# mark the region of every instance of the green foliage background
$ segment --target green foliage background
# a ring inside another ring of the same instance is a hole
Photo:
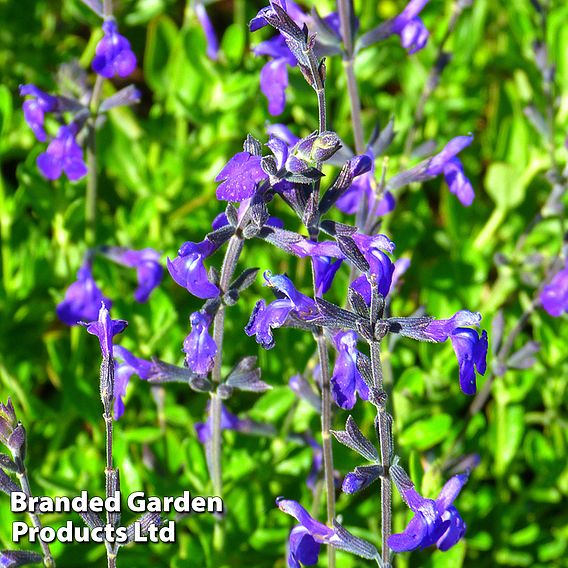
[[[23,121],[17,85],[28,82],[52,91],[58,65],[75,59],[88,66],[100,35],[98,19],[78,1],[0,0],[0,226],[0,400],[11,396],[30,437],[28,465],[35,494],[73,496],[83,489],[102,495],[104,432],[97,386],[99,358],[96,341],[79,328],[68,329],[56,319],[54,308],[75,276],[84,252],[84,183],[46,182],[38,173],[34,162],[41,148]],[[444,318],[463,308],[482,312],[486,330],[501,307],[509,331],[531,300],[544,272],[540,263],[525,264],[529,254],[547,259],[560,252],[562,229],[558,218],[544,219],[519,252],[512,254],[518,239],[549,193],[549,152],[522,111],[528,103],[544,108],[542,86],[531,47],[539,32],[530,0],[503,1],[476,0],[463,14],[449,43],[453,57],[427,106],[417,142],[434,138],[440,146],[456,135],[474,132],[475,141],[462,158],[477,195],[473,206],[463,209],[441,178],[405,192],[383,228],[397,244],[397,256],[411,256],[412,264],[392,305],[393,314],[408,315],[423,304],[431,315]],[[535,366],[527,370],[509,372],[495,381],[489,403],[469,421],[463,442],[451,453],[471,401],[459,391],[457,365],[451,347],[399,341],[390,355],[397,452],[410,469],[424,495],[434,497],[450,472],[440,470],[446,459],[475,452],[482,460],[456,503],[468,525],[467,538],[446,554],[429,550],[397,557],[398,567],[568,566],[567,361],[568,334],[565,317],[555,319],[536,309],[515,345],[520,348],[529,338],[542,342]],[[219,63],[206,59],[204,37],[189,3],[167,0],[117,1],[121,30],[131,41],[141,63],[133,78],[144,94],[139,108],[114,110],[98,134],[101,167],[97,225],[98,243],[156,248],[172,258],[182,241],[200,241],[223,206],[214,199],[216,173],[240,147],[247,132],[265,140],[266,102],[259,89],[259,71],[265,59],[252,56],[249,47],[269,32],[251,38],[245,24],[264,3],[224,0],[207,6],[223,45]],[[280,329],[274,351],[263,352],[241,331],[258,296],[270,296],[258,280],[238,306],[230,309],[224,355],[226,370],[241,356],[258,353],[264,379],[275,388],[263,396],[238,394],[227,403],[231,411],[276,425],[278,436],[269,439],[226,433],[223,457],[228,529],[223,566],[285,566],[285,542],[292,521],[273,506],[276,495],[312,503],[305,481],[312,460],[309,449],[285,440],[285,433],[319,429],[319,417],[304,403],[298,404],[286,384],[291,375],[304,369],[314,350],[311,337]],[[134,378],[129,385],[125,415],[116,425],[116,463],[121,467],[122,491],[175,496],[187,488],[198,495],[211,492],[203,451],[195,436],[194,423],[204,419],[206,398],[176,384],[162,391]],[[362,52],[356,63],[366,132],[394,115],[398,134],[388,154],[390,176],[404,161],[402,149],[419,98],[452,10],[451,0],[432,0],[422,15],[433,36],[425,50],[409,58],[395,38]],[[146,305],[133,302],[134,274],[98,259],[94,275],[105,293],[114,300],[113,315],[131,322],[119,342],[141,357],[157,356],[172,363],[182,363],[181,344],[189,329],[188,314],[200,305],[167,276]],[[179,520],[176,545],[140,545],[121,550],[119,566],[211,566],[212,517],[196,516]],[[568,113],[568,5],[556,1],[551,12],[548,41],[562,99],[556,130],[557,159],[565,165]],[[356,496],[341,495],[337,508],[346,527],[378,545],[378,490],[375,486]],[[297,70],[292,70],[284,121],[302,136],[317,128],[316,98]],[[249,243],[242,265],[287,272],[309,290],[309,266],[259,242]],[[341,59],[328,60],[329,125],[352,144],[349,110]],[[103,546],[53,544],[58,566],[104,566]],[[404,1],[355,2],[362,31],[399,12]],[[0,500],[0,544],[11,547],[11,515],[6,497]],[[343,474],[359,463],[351,452],[335,445],[336,468]],[[372,433],[373,407],[360,403],[353,412],[364,432]],[[410,516],[397,497],[394,529],[401,530]],[[331,298],[341,303],[347,283],[347,272],[341,273]],[[273,207],[292,229],[301,227],[280,202]],[[366,564],[340,552],[338,566],[348,568]],[[329,0],[316,3],[321,15],[335,9]],[[45,516],[45,523],[64,524],[63,515]],[[348,414],[338,409],[334,426],[342,426]],[[506,254],[512,262],[496,266],[495,254]]]

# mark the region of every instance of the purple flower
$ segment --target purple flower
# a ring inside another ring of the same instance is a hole
[[[479,337],[477,331],[470,328],[457,328],[450,337],[451,342],[459,364],[459,373],[460,387],[463,392],[468,395],[473,395],[476,391],[476,369],[479,374],[484,375],[486,370],[486,360],[488,345],[487,333],[484,329]]]
[[[391,32],[400,36],[402,46],[407,50],[410,55],[424,48],[429,38],[429,33],[422,21],[418,16],[429,0],[411,0],[402,12],[392,20],[390,27]]]
[[[285,107],[286,99],[286,89],[288,85],[288,66],[293,67],[297,65],[297,60],[287,45],[284,35],[278,34],[272,38],[257,45],[253,50],[256,56],[264,55],[273,58],[261,69],[260,80],[261,90],[269,102],[268,110],[271,115],[278,115],[282,113]],[[301,26],[309,19],[294,2],[288,0],[279,2],[292,19]],[[249,24],[250,30],[255,31],[268,24],[263,15],[272,10],[271,5],[260,10],[256,17]]]
[[[290,537],[289,545],[288,566],[295,568],[300,566],[299,562],[310,565],[306,560],[311,560],[311,564],[314,564],[313,560],[317,561],[320,544],[329,544],[338,540],[335,530],[313,519],[305,509],[296,501],[279,498],[276,502],[279,509],[295,518],[300,524],[293,528]]]
[[[434,341],[446,341],[449,337],[459,364],[459,372],[460,388],[465,394],[472,395],[476,393],[476,369],[479,374],[484,375],[486,370],[486,359],[488,346],[487,334],[484,330],[479,337],[477,330],[462,326],[478,326],[481,319],[481,314],[462,310],[447,320],[433,320],[424,331],[426,337]]]
[[[351,330],[346,332],[339,332],[335,335],[334,340],[338,352],[331,380],[332,395],[337,405],[342,408],[348,410],[352,409],[355,404],[357,397],[357,392],[362,400],[368,400],[369,396],[369,390],[360,373],[356,365],[358,352],[357,349],[357,334]]]
[[[100,307],[102,302],[109,310],[112,304],[111,300],[103,296],[102,292],[98,287],[92,275],[92,265],[90,260],[86,260],[77,273],[77,280],[70,285],[65,294],[64,300],[57,306],[56,311],[58,318],[64,323],[70,326],[77,325],[80,320],[89,321],[97,319]]]
[[[207,44],[207,56],[213,60],[218,60],[219,43],[214,28],[203,4],[200,0],[196,0],[194,7],[195,13],[204,32]]]
[[[123,398],[126,394],[126,389],[130,379],[133,374],[137,374],[141,379],[146,380],[150,377],[153,364],[149,361],[144,360],[136,357],[128,350],[121,346],[113,345],[112,350],[115,361],[114,401],[114,419],[117,420],[123,415],[125,407]]]
[[[253,196],[258,183],[265,179],[268,179],[268,175],[261,169],[261,157],[250,154],[249,152],[244,151],[238,153],[230,159],[214,180],[223,182],[217,188],[216,195],[218,199],[228,201],[242,201]]]
[[[325,256],[312,256],[312,265],[315,277],[316,289],[316,296],[321,297],[329,290],[333,282],[335,276],[342,262],[341,259],[334,261],[331,257]]]
[[[467,136],[459,136],[453,139],[436,155],[432,158],[425,173],[432,176],[436,176],[443,173],[450,190],[450,191],[456,195],[461,203],[465,206],[471,205],[475,196],[473,188],[470,182],[464,173],[461,161],[455,156],[472,143],[473,139],[472,135]]]
[[[135,250],[119,247],[110,247],[104,250],[104,254],[119,264],[128,267],[136,269],[137,274],[138,286],[134,294],[136,301],[143,303],[147,301],[151,293],[161,282],[163,275],[163,268],[159,261],[161,255],[152,248],[147,248],[140,250]]]
[[[136,66],[136,57],[131,49],[129,41],[118,32],[118,28],[116,22],[112,20],[106,20],[102,26],[104,36],[99,42],[96,47],[96,54],[93,60],[92,65],[93,70],[99,75],[108,79],[118,76],[123,78],[129,76],[134,70]]]
[[[283,326],[290,313],[305,321],[309,321],[317,315],[317,309],[315,303],[312,299],[297,291],[290,279],[284,275],[272,275],[268,270],[265,274],[266,284],[274,289],[285,298],[276,300],[267,306],[264,300],[258,301],[245,328],[247,336],[256,336],[256,340],[264,349],[270,349],[275,345],[272,330]]]
[[[564,269],[558,272],[552,279],[542,290],[540,297],[543,307],[552,317],[559,317],[564,312],[568,312],[568,262]]]
[[[355,233],[352,237],[361,252],[370,264],[373,262],[373,255],[378,251],[383,251],[391,253],[394,251],[395,247],[394,243],[383,234],[379,234],[372,236],[359,233]]]
[[[311,565],[317,562],[320,544],[326,544],[338,549],[345,550],[367,559],[378,560],[379,556],[375,547],[369,543],[351,534],[338,523],[334,522],[334,528],[329,527],[312,518],[306,510],[296,501],[279,498],[275,501],[280,510],[294,517],[300,523],[292,529],[289,540],[288,563],[289,568],[299,568],[301,563]]]
[[[339,198],[336,204],[339,210],[348,214],[355,214],[361,207],[361,201],[365,200],[367,209],[376,216],[382,216],[388,213],[394,209],[396,203],[393,196],[389,191],[385,192],[380,201],[377,203],[376,195],[379,186],[375,177],[375,157],[370,147],[366,154],[371,160],[372,166],[370,170],[355,178],[348,190]]]
[[[221,408],[221,430],[248,431],[250,430],[251,422],[249,419],[240,419],[235,415],[231,413],[222,405]],[[209,412],[209,415],[205,423],[195,423],[195,429],[200,443],[204,444],[210,441],[212,436],[212,418]]]
[[[301,565],[313,566],[318,562],[321,544],[313,538],[307,528],[301,525],[296,525],[290,532],[288,544],[288,556],[287,560],[289,568],[301,568]]]
[[[480,313],[476,312],[472,312],[465,310],[460,310],[449,319],[437,320],[432,320],[423,331],[424,338],[423,339],[436,342],[445,342],[458,328],[466,326],[479,326],[482,318]]]
[[[170,274],[176,283],[185,288],[192,294],[197,297],[203,299],[216,297],[220,293],[218,287],[209,281],[207,273],[204,264],[204,259],[211,255],[215,250],[215,245],[210,241],[206,239],[199,243],[187,242],[179,249],[177,257],[173,261],[167,258],[167,267]]]
[[[100,308],[97,321],[85,322],[78,322],[87,328],[87,332],[98,337],[100,344],[101,352],[104,359],[108,359],[113,351],[113,337],[124,330],[129,323],[124,320],[112,320],[109,311],[103,303]]]
[[[408,524],[404,532],[391,535],[388,540],[389,547],[396,552],[404,552],[427,547],[435,544],[440,550],[445,551],[452,547],[464,536],[467,526],[452,503],[455,500],[468,478],[468,474],[462,474],[452,477],[444,486],[436,500],[422,498],[415,489],[414,485],[400,466],[394,464],[391,468],[391,474],[402,498],[409,507],[415,514]]]
[[[204,312],[193,312],[190,317],[192,329],[188,336],[184,339],[183,350],[186,354],[186,361],[189,368],[197,374],[205,375],[213,368],[216,354],[217,354],[217,345],[209,333],[208,329],[211,323],[211,317]]]
[[[52,139],[48,146],[46,151],[39,154],[37,161],[37,165],[42,175],[48,179],[53,180],[58,179],[64,172],[70,181],[74,181],[78,180],[85,176],[88,170],[83,158],[83,151],[75,139],[76,129],[73,125],[60,127],[56,138]]]
[[[336,242],[330,241],[314,241],[304,238],[295,242],[287,243],[292,253],[300,257],[312,257],[323,256],[344,259],[345,255],[340,249]]]
[[[288,47],[283,36],[277,35],[270,39],[261,43],[253,49],[255,56],[265,55],[273,58],[263,66],[260,75],[260,84],[261,90],[268,100],[268,110],[271,115],[279,115],[284,111],[286,100],[286,89],[288,85],[288,66],[294,67],[298,62]]]
[[[23,105],[24,119],[33,132],[37,139],[42,142],[46,142],[47,136],[44,127],[45,113],[57,111],[59,105],[57,97],[47,94],[31,83],[24,85],[20,85],[19,90],[20,96],[31,96],[31,98],[24,101]]]
[[[370,264],[370,276],[377,287],[379,292],[383,297],[387,296],[391,288],[393,276],[395,270],[395,266],[387,255],[383,252],[379,250],[375,250],[372,256],[373,261]],[[349,286],[356,291],[362,296],[369,307],[371,303],[371,284],[369,280],[369,276],[364,274],[355,279]]]

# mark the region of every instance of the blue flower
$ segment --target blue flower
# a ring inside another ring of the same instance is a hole
[[[393,196],[389,191],[385,192],[378,203],[376,197],[379,185],[375,176],[375,155],[370,147],[366,154],[371,161],[372,165],[371,169],[355,178],[348,190],[339,198],[336,204],[339,210],[348,214],[354,214],[362,207],[361,202],[365,200],[367,210],[376,216],[382,216],[390,212],[394,209],[396,203]]]
[[[316,296],[321,297],[329,290],[333,282],[335,276],[342,263],[342,259],[334,260],[327,256],[312,256],[312,265],[314,273],[316,289]]]
[[[57,97],[47,94],[31,83],[24,85],[20,85],[19,90],[20,96],[30,96],[31,98],[24,101],[23,105],[24,119],[33,132],[37,139],[42,142],[45,142],[47,138],[44,128],[45,114],[49,112],[54,112],[58,110],[59,104]]]
[[[108,309],[102,304],[100,308],[97,321],[87,322],[78,322],[86,328],[87,332],[98,337],[102,355],[104,359],[109,359],[113,350],[113,337],[123,331],[127,327],[128,322],[124,320],[112,320]]]
[[[386,298],[391,288],[395,266],[387,255],[378,249],[373,252],[372,259],[372,263],[370,263],[370,276],[373,281],[373,285],[377,286],[379,294]],[[369,307],[371,303],[371,284],[369,280],[369,276],[364,274],[355,279],[349,286],[356,291],[362,296]]]
[[[190,317],[192,329],[188,336],[184,339],[183,350],[186,355],[186,362],[189,368],[194,372],[198,374],[205,375],[213,368],[216,354],[217,354],[217,345],[209,333],[208,329],[211,323],[211,317],[204,312],[193,312]]]
[[[238,153],[229,160],[214,180],[223,182],[217,188],[216,195],[219,200],[232,201],[240,202],[253,196],[256,190],[257,184],[263,180],[268,179],[268,175],[261,169],[261,157],[253,155],[246,151]]]
[[[280,510],[294,517],[300,524],[295,526],[292,530],[289,537],[288,560],[288,564],[289,568],[300,568],[300,563],[308,565],[317,564],[321,544],[329,544],[337,539],[335,530],[313,519],[305,509],[296,501],[283,499],[277,499],[277,505]]]
[[[93,70],[99,75],[109,79],[118,76],[123,78],[129,76],[134,70],[136,66],[136,57],[131,48],[128,40],[118,32],[118,28],[116,22],[112,20],[108,20],[103,23],[102,28],[104,33],[103,37],[96,46],[96,54],[93,60],[92,65]]]
[[[477,331],[470,328],[456,328],[450,336],[451,342],[459,364],[459,373],[460,387],[463,392],[468,395],[473,395],[476,391],[476,369],[479,374],[484,375],[486,371],[486,360],[488,345],[487,333],[484,329],[479,337]]]
[[[321,544],[312,537],[308,529],[301,525],[296,525],[290,532],[288,544],[288,555],[287,560],[289,568],[301,568],[301,564],[309,566],[315,565],[318,561]]]
[[[414,485],[400,466],[394,464],[391,468],[391,475],[403,500],[415,514],[403,532],[391,535],[388,540],[389,547],[396,552],[407,552],[418,548],[422,549],[435,544],[440,550],[445,551],[452,547],[464,536],[467,526],[452,503],[458,495],[468,478],[468,474],[462,474],[452,477],[444,486],[436,500],[422,498],[415,489]]]
[[[58,179],[64,173],[72,182],[80,179],[86,175],[88,170],[83,158],[83,151],[75,139],[76,133],[76,126],[72,124],[68,126],[61,126],[56,137],[49,144],[46,151],[38,155],[37,160],[37,165],[42,175],[48,179],[53,180]]]
[[[461,203],[465,206],[471,205],[475,196],[473,188],[469,180],[465,175],[461,161],[457,158],[457,154],[472,143],[473,139],[473,135],[455,137],[435,156],[430,161],[427,169],[425,173],[431,176],[436,176],[443,173],[450,190],[450,191],[456,195]]]
[[[197,0],[194,5],[194,10],[205,35],[207,46],[207,56],[213,60],[218,60],[219,43],[213,26],[205,8],[201,0]]]
[[[279,115],[284,111],[286,100],[286,89],[288,85],[288,66],[293,67],[298,63],[296,59],[286,44],[284,37],[278,35],[257,45],[253,50],[256,56],[265,55],[272,57],[263,67],[260,74],[260,84],[261,90],[268,100],[268,110],[271,115]]]
[[[422,21],[418,16],[429,0],[411,0],[401,13],[391,21],[390,28],[391,32],[400,36],[402,46],[407,49],[409,54],[413,54],[418,51],[424,48],[429,38],[429,33]]]
[[[560,271],[551,279],[550,283],[543,287],[540,298],[543,307],[552,317],[559,317],[564,312],[568,312],[568,262],[563,270]]]
[[[173,260],[167,259],[167,267],[170,274],[176,283],[185,288],[192,294],[197,297],[203,299],[216,297],[220,293],[218,287],[209,281],[207,273],[204,264],[204,259],[211,255],[215,250],[215,245],[210,241],[206,239],[199,243],[187,242],[179,249],[177,257]]]
[[[109,310],[112,304],[111,300],[105,297],[102,292],[98,287],[92,275],[92,267],[90,259],[86,260],[77,273],[77,280],[69,286],[65,294],[64,300],[57,306],[56,311],[57,315],[62,322],[70,326],[77,325],[80,320],[89,321],[97,319],[100,307],[102,302]]]
[[[161,282],[163,275],[163,268],[159,261],[161,255],[152,248],[147,248],[139,250],[135,250],[119,247],[110,247],[102,250],[104,250],[104,254],[119,264],[128,267],[136,269],[137,274],[138,286],[134,294],[136,301],[143,303],[147,301],[151,293]]]
[[[439,342],[445,341],[449,338],[451,342],[459,364],[459,370],[460,388],[465,394],[472,395],[476,393],[476,378],[475,371],[482,375],[486,373],[486,359],[488,347],[487,333],[483,330],[480,336],[476,330],[463,326],[478,326],[481,320],[481,314],[463,310],[456,313],[452,318],[445,320],[434,320],[425,328],[424,333],[428,340]]]
[[[264,300],[258,301],[245,328],[247,336],[256,336],[256,340],[264,349],[271,349],[275,344],[272,330],[283,326],[290,313],[305,321],[309,321],[317,315],[317,309],[315,303],[312,299],[297,291],[290,279],[284,275],[272,275],[268,270],[265,274],[266,284],[274,289],[284,297],[276,300],[267,306]]]
[[[355,404],[357,397],[357,392],[362,400],[368,400],[369,396],[369,390],[360,373],[356,365],[358,352],[357,349],[357,334],[352,331],[338,332],[333,339],[338,352],[331,380],[332,395],[337,405],[342,408],[348,410],[352,409]]]
[[[345,550],[362,557],[377,561],[380,557],[374,546],[350,533],[335,521],[333,529],[311,517],[307,511],[296,501],[278,498],[276,502],[280,510],[296,519],[300,523],[292,529],[289,537],[288,558],[288,568],[300,568],[300,563],[313,566],[317,561],[321,544],[326,544],[338,549]]]

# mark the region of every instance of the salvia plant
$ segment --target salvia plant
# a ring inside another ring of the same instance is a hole
[[[534,46],[534,63],[542,74],[543,106],[527,106],[525,113],[550,153],[550,194],[518,242],[513,256],[496,255],[496,268],[535,274],[535,261],[544,275],[535,281],[533,297],[513,328],[507,332],[502,312],[493,320],[492,365],[487,369],[488,333],[482,327],[482,315],[467,305],[455,313],[432,313],[427,305],[409,315],[391,309],[411,260],[396,255],[397,225],[387,220],[409,187],[440,177],[460,206],[471,207],[476,195],[460,157],[468,151],[476,133],[456,132],[455,137],[417,147],[427,103],[451,58],[446,45],[463,11],[469,9],[472,1],[456,0],[403,145],[404,155],[394,172],[387,155],[396,134],[394,118],[370,132],[364,132],[359,89],[354,70],[357,57],[368,48],[393,37],[410,57],[425,47],[431,34],[420,17],[429,0],[411,0],[398,14],[370,29],[361,29],[351,0],[337,0],[337,11],[326,15],[307,11],[290,0],[272,0],[248,24],[253,35],[267,27],[275,32],[252,49],[263,62],[259,83],[271,116],[284,112],[292,74],[301,75],[313,93],[313,103],[305,112],[313,112],[317,129],[306,136],[296,136],[294,124],[268,123],[263,140],[243,132],[242,150],[231,157],[215,176],[217,200],[224,205],[202,240],[180,243],[177,255],[167,259],[166,268],[172,280],[202,304],[188,316],[187,337],[178,339],[184,364],[139,355],[116,342],[118,333],[127,334],[127,321],[111,318],[113,283],[98,287],[92,267],[109,262],[136,272],[135,301],[145,304],[164,277],[161,253],[151,248],[135,249],[99,242],[96,234],[98,154],[97,133],[115,108],[139,104],[141,93],[131,84],[105,97],[105,81],[129,79],[138,61],[114,14],[112,1],[83,0],[101,19],[101,33],[89,70],[71,63],[60,72],[66,79],[58,92],[48,93],[32,83],[20,86],[24,118],[43,149],[37,157],[37,169],[47,179],[86,180],[85,251],[74,282],[70,284],[56,308],[57,317],[68,326],[82,325],[101,342],[100,388],[105,436],[105,497],[114,496],[120,489],[120,475],[113,459],[113,423],[124,415],[127,386],[133,374],[151,385],[157,400],[172,383],[181,383],[208,401],[205,419],[194,427],[205,454],[213,496],[225,496],[223,430],[271,438],[279,435],[274,426],[232,413],[233,398],[244,392],[260,396],[273,387],[262,376],[262,365],[254,352],[227,361],[227,344],[247,334],[270,356],[283,327],[310,338],[313,354],[307,367],[290,370],[289,388],[321,418],[321,432],[296,431],[291,423],[284,436],[312,451],[311,469],[306,480],[314,503],[299,502],[286,495],[274,495],[275,507],[292,518],[286,553],[289,568],[314,565],[323,552],[330,568],[336,566],[336,550],[345,551],[383,568],[395,565],[397,555],[431,546],[446,552],[466,536],[467,518],[459,513],[459,498],[480,457],[456,453],[469,420],[486,404],[492,384],[508,370],[531,367],[540,346],[532,339],[515,352],[515,342],[532,313],[541,307],[555,318],[568,310],[568,267],[563,246],[555,259],[529,259],[521,253],[530,234],[544,220],[562,217],[566,175],[556,157],[554,130],[559,109],[555,91],[555,73],[546,50],[547,5],[534,0],[534,11],[544,35]],[[420,480],[413,480],[407,456],[399,450],[391,394],[396,379],[390,366],[390,353],[404,342],[450,343],[457,360],[456,379],[463,396],[474,397],[463,430],[441,461],[449,474],[438,494],[420,494]],[[9,400],[0,406],[0,439],[11,455],[0,454],[0,486],[7,495],[18,489],[32,495],[25,464],[26,432]],[[326,90],[328,63],[334,57],[342,61],[350,108],[353,149],[344,141],[351,134],[334,131]],[[309,289],[289,276],[257,265],[251,246],[254,240],[271,250],[270,254],[303,259],[310,267],[312,285]],[[336,510],[336,499],[347,500],[362,492],[376,504],[373,523],[379,540],[357,527],[346,527]],[[248,321],[239,322],[239,337],[232,337],[226,324],[234,308],[259,280],[263,285]],[[56,566],[48,545],[42,541],[41,552],[2,551],[0,557],[2,567],[38,562]],[[206,37],[208,58],[219,59],[219,43],[205,5],[198,0],[191,5]],[[222,564],[228,510],[214,519],[213,566]],[[334,461],[334,442],[356,453],[360,464],[350,472],[339,471]],[[82,518],[89,527],[121,526],[121,515],[86,513]],[[374,409],[374,427],[365,432],[356,421],[355,408],[364,405]],[[407,523],[398,533],[393,528],[393,502],[408,508]],[[120,565],[119,546],[105,542],[108,567]],[[139,519],[145,528],[164,522],[160,515],[150,513]],[[275,204],[282,203],[291,211],[286,222],[276,215]],[[477,393],[477,376],[487,374],[483,389]],[[33,526],[42,526],[38,514],[29,514]],[[341,271],[350,279],[342,290]]]

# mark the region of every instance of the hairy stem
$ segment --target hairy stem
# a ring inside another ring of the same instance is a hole
[[[324,479],[326,490],[326,502],[327,522],[329,526],[332,526],[335,518],[335,495],[334,472],[332,445],[331,435],[330,434],[332,418],[332,406],[328,347],[324,336],[320,333],[316,337],[320,362],[321,374],[322,404],[321,422],[322,434],[322,442],[324,466]],[[328,550],[328,567],[335,567],[335,549],[329,545]]]
[[[392,451],[391,444],[391,419],[386,409],[387,399],[387,394],[383,389],[383,375],[381,359],[380,345],[378,341],[370,342],[370,354],[373,382],[377,390],[381,395],[380,403],[377,404],[377,426],[379,437],[381,464],[383,468],[383,474],[381,478],[381,526],[382,560],[384,567],[390,566],[390,551],[388,545],[388,540],[392,531],[392,485],[389,472]]]
[[[318,328],[316,336],[322,383],[321,389],[322,399],[321,425],[322,429],[322,443],[324,462],[324,479],[326,490],[326,500],[327,522],[329,526],[333,526],[335,515],[335,496],[334,473],[332,443],[330,434],[332,418],[329,361],[329,352],[322,328]],[[324,77],[320,71],[323,67],[318,64],[315,54],[311,50],[307,53],[310,66],[310,70],[312,75],[313,87],[316,93],[318,102],[318,130],[320,134],[327,129],[326,104]],[[319,179],[314,185],[311,196],[311,211],[317,211],[319,206],[320,186]],[[328,559],[328,568],[335,568],[335,549],[329,545],[327,549]],[[315,226],[308,225],[307,228],[313,240],[317,240],[319,233],[319,217]],[[315,272],[313,276],[314,296],[316,292]],[[318,163],[316,167],[321,170],[322,164]]]
[[[350,0],[338,0],[338,6],[339,12],[341,33],[345,49],[344,53],[343,64],[346,75],[348,92],[350,104],[352,125],[354,137],[356,153],[362,155],[365,151],[363,130],[361,116],[361,107],[358,87],[354,73],[354,61],[353,40],[351,32],[351,25],[352,5]]]
[[[115,495],[117,489],[118,471],[113,468],[113,421],[112,410],[114,402],[114,363],[112,358],[104,358],[102,364],[102,370],[105,366],[109,379],[105,384],[109,387],[103,391],[103,416],[105,423],[105,497],[108,498]],[[107,554],[107,564],[108,568],[114,568],[116,565],[116,554],[117,550],[112,542],[105,541],[105,545]],[[106,523],[113,526],[117,523],[111,512],[107,511],[106,516]]]
[[[17,459],[16,462],[19,467],[17,474],[18,479],[23,492],[24,492],[29,499],[32,495],[26,468],[22,460]],[[47,568],[55,568],[55,562],[52,556],[48,543],[40,538],[39,541],[42,551],[44,566]],[[41,521],[38,515],[30,511],[29,516],[34,527],[41,529],[42,525]]]
[[[220,396],[213,392],[211,403],[212,436],[210,449],[213,489],[214,495],[221,497],[223,489],[222,482],[221,447],[221,413],[222,409]],[[221,297],[227,290],[236,268],[243,247],[244,241],[240,236],[234,235],[229,241],[222,266],[219,285]],[[214,318],[213,338],[217,347],[217,354],[212,372],[212,379],[216,386],[221,382],[222,357],[225,321],[225,307],[222,302]],[[214,548],[218,552],[223,548],[224,534],[222,524],[216,522],[214,537]]]

